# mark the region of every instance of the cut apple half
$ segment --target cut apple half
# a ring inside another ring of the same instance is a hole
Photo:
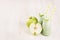
[[[34,24],[33,22],[30,26],[30,32],[35,35],[37,35],[41,33],[42,29],[41,24],[40,23]]]

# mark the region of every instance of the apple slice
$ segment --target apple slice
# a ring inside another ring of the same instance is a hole
[[[40,23],[34,24],[36,23],[32,23],[30,26],[30,31],[33,35],[37,35],[41,33],[42,29],[41,24]]]

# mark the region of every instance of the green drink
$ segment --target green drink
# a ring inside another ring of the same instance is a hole
[[[40,19],[39,22],[41,24],[42,28],[41,34],[45,36],[48,36],[50,33],[50,20],[48,15],[46,14],[40,13],[39,16]]]
[[[42,27],[42,31],[41,34],[46,36],[50,35],[50,22],[49,18],[44,16]]]

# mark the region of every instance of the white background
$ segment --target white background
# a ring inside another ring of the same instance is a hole
[[[58,0],[0,0],[0,40],[60,40],[60,1]],[[53,15],[52,22],[51,20],[52,25],[51,26],[51,31],[52,29],[51,35],[46,37],[47,36],[38,35],[40,36],[33,36],[31,33],[30,35],[27,31],[29,30],[26,30],[26,27],[25,22],[28,17],[32,15],[32,16],[36,16],[37,17],[39,12],[45,13],[44,12],[47,8],[48,3],[51,3],[51,8],[49,12],[50,13],[51,13],[51,9],[55,8],[53,7],[56,6],[56,10]]]

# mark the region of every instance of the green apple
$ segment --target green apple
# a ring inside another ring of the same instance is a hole
[[[26,24],[28,28],[30,27],[31,23],[36,23],[34,24],[38,23],[38,19],[35,17],[29,17],[29,18]]]

